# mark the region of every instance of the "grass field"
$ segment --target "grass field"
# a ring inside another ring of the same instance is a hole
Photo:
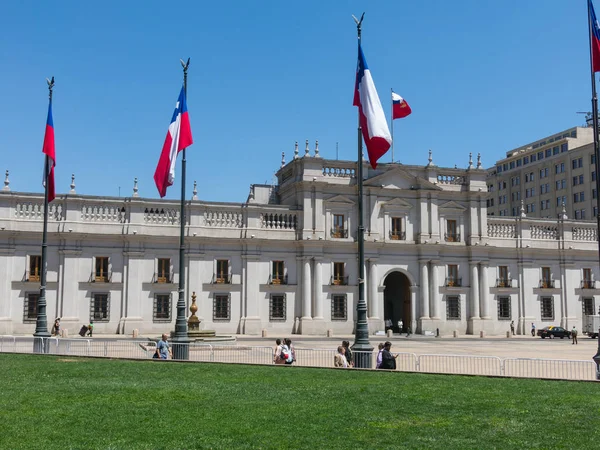
[[[311,448],[453,448],[468,449],[597,448],[600,436],[600,383],[567,382],[378,372],[372,371],[312,369],[281,366],[274,367],[66,358],[47,356],[0,354],[0,379],[2,383],[0,449],[70,449]]]

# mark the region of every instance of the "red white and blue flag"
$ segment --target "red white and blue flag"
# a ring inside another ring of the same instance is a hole
[[[406,100],[396,93],[392,92],[392,120],[406,117],[411,114],[412,111]]]
[[[188,113],[184,88],[182,87],[168,130],[159,161],[154,175],[154,179],[161,198],[165,196],[167,187],[172,185],[174,180],[176,159],[179,152],[192,144],[193,142],[189,117]]]
[[[392,140],[383,109],[361,47],[359,43],[358,54],[358,61],[353,105],[359,107],[359,122],[362,129],[363,138],[367,147],[370,163],[373,168],[376,168],[377,162],[387,151],[390,148]]]
[[[590,46],[591,44],[592,72],[600,72],[600,25],[598,22],[591,0],[588,0],[589,6],[591,27]]]
[[[50,99],[47,120],[43,145],[43,152],[46,156],[46,162],[45,167],[47,171],[44,175],[44,180],[47,180],[48,203],[55,199],[55,185],[54,168],[56,164],[55,149],[55,141],[52,112],[52,103]]]

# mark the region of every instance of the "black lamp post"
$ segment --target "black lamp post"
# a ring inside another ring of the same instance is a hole
[[[593,359],[597,366],[596,378],[600,381],[600,329],[599,327],[597,339],[598,341],[598,347],[597,352],[593,357]]]

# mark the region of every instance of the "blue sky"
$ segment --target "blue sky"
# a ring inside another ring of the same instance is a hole
[[[395,121],[395,160],[407,164],[426,164],[429,148],[437,165],[467,167],[469,152],[481,152],[484,166],[491,167],[507,150],[584,122],[584,116],[575,112],[591,110],[586,0],[517,0],[351,1],[253,2],[241,1],[168,3],[148,0],[127,2],[35,1],[9,2],[3,5],[0,84],[0,170],[10,169],[11,190],[41,192],[42,146],[47,109],[47,76],[57,78],[53,105],[57,155],[57,193],[68,193],[71,173],[75,173],[78,194],[114,196],[131,196],[133,177],[138,177],[141,197],[159,197],[152,178],[183,77],[178,59],[191,57],[188,81],[188,104],[195,143],[187,152],[187,197],[191,196],[193,181],[197,180],[200,200],[245,202],[250,184],[271,181],[285,151],[288,162],[293,155],[294,142],[318,141],[322,157],[335,158],[337,142],[340,159],[355,160],[357,111],[352,102],[356,61],[356,28],[350,14],[366,12],[363,28],[363,49],[389,120],[390,87],[403,96],[414,110],[410,117]],[[167,198],[179,198],[180,162],[175,185],[168,190]]]

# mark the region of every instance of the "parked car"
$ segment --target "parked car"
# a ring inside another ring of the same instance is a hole
[[[571,338],[571,332],[561,327],[557,326],[548,326],[537,331],[537,335],[544,339],[547,337],[551,339],[557,337],[561,339],[566,338],[564,337]]]

